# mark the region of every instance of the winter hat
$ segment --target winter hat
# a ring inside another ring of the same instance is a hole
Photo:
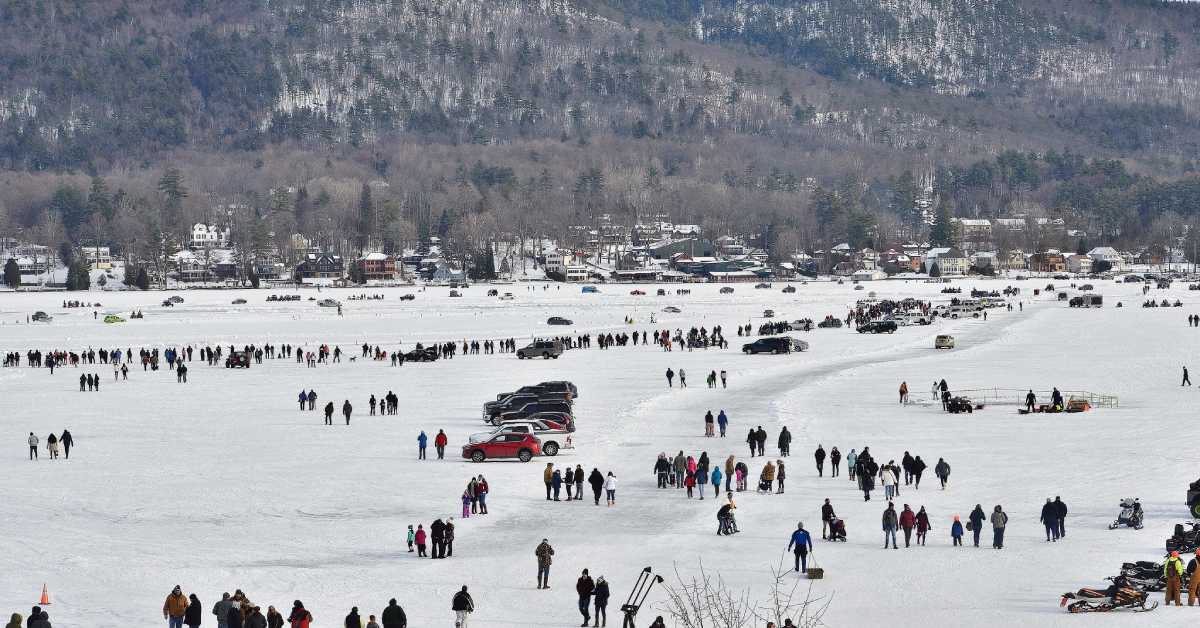
[[[804,527],[804,525],[802,521],[799,521],[798,523],[798,527],[799,529],[803,529]]]

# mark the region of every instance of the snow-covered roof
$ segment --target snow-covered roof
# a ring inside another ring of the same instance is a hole
[[[385,261],[389,258],[386,254],[379,252],[373,252],[365,255],[362,259],[365,261]]]

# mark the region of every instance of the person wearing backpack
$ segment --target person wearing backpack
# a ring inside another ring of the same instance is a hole
[[[996,505],[990,519],[992,524],[994,537],[993,546],[996,549],[1003,549],[1003,542],[1005,529],[1008,519],[1007,513],[1003,512],[1000,505]]]
[[[1177,606],[1180,606],[1181,583],[1182,577],[1185,572],[1185,568],[1178,551],[1172,551],[1169,557],[1164,564],[1164,576],[1166,580],[1165,600],[1165,604],[1169,606],[1173,600]]]

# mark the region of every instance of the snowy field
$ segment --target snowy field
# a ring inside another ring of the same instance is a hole
[[[941,322],[878,336],[823,329],[794,334],[810,342],[810,352],[783,356],[742,356],[734,325],[760,322],[764,307],[787,319],[843,315],[866,292],[825,282],[802,285],[794,295],[739,284],[734,295],[719,295],[717,285],[695,285],[688,296],[629,296],[632,286],[602,286],[602,294],[582,295],[577,287],[496,286],[517,296],[503,303],[476,285],[454,300],[445,288],[430,288],[408,303],[396,298],[412,289],[386,289],[386,301],[345,301],[351,290],[302,291],[301,295],[343,299],[345,316],[311,302],[265,303],[269,291],[191,291],[175,309],[158,306],[167,293],[89,293],[82,299],[104,301],[100,314],[144,309],[145,319],[107,326],[84,309],[63,310],[61,294],[0,294],[0,351],[82,349],[254,343],[331,344],[357,356],[364,341],[391,350],[441,340],[526,338],[540,334],[724,326],[730,348],[666,353],[655,347],[571,350],[558,360],[518,361],[513,354],[475,355],[400,367],[362,359],[311,368],[281,358],[243,371],[192,363],[187,384],[177,384],[171,371],[131,370],[128,381],[114,383],[110,366],[0,369],[0,473],[5,517],[0,520],[0,613],[27,612],[46,582],[55,601],[48,611],[55,626],[158,626],[163,599],[176,583],[205,604],[204,625],[216,625],[208,610],[222,592],[242,588],[256,604],[287,610],[299,597],[315,616],[314,626],[338,626],[351,606],[377,615],[394,595],[416,627],[452,625],[450,595],[466,583],[476,599],[473,627],[578,626],[573,582],[583,567],[611,581],[613,623],[638,571],[648,565],[667,576],[695,573],[699,561],[735,585],[764,595],[798,519],[816,534],[815,557],[827,571],[813,592],[834,597],[824,621],[831,626],[1156,626],[1195,623],[1194,613],[1165,607],[1152,613],[1071,616],[1057,606],[1059,593],[1100,584],[1125,561],[1159,559],[1173,523],[1185,520],[1184,491],[1196,476],[1196,389],[1179,387],[1181,367],[1195,356],[1200,331],[1185,323],[1200,307],[1184,285],[1151,296],[1183,300],[1187,308],[1142,309],[1141,285],[1096,282],[1107,303],[1102,310],[1075,310],[1033,290],[1047,281],[1020,281],[1024,312],[991,310],[988,318]],[[467,435],[484,430],[479,406],[499,393],[552,378],[576,382],[577,448],[555,458],[474,464],[458,457]],[[717,500],[687,500],[682,491],[656,489],[652,466],[659,451],[746,459],[755,478],[766,460],[746,458],[745,433],[760,424],[768,431],[769,460],[781,425],[794,432],[786,495],[738,494],[738,536],[715,536]],[[930,464],[920,492],[905,488],[898,502],[926,507],[934,524],[926,547],[882,551],[882,488],[867,503],[846,476],[817,478],[811,454],[818,444],[846,452],[868,445],[880,464],[910,451]],[[1012,405],[996,405],[970,415],[947,415],[934,405],[897,405],[897,387],[906,380],[915,399],[928,399],[930,383],[944,377],[954,390],[986,387],[1082,390],[1119,395],[1121,407],[1070,415],[1020,416]],[[541,475],[546,460],[614,472],[620,481],[616,508],[580,502],[546,503]],[[951,516],[966,516],[975,504],[1004,506],[1010,517],[1005,549],[963,547],[950,546]],[[450,516],[456,521],[455,556],[435,563],[406,552],[405,527]],[[1057,494],[1070,506],[1066,540],[1048,545],[1037,516],[1044,500]],[[490,483],[489,515],[461,520],[460,494],[475,473]],[[881,298],[914,297],[944,302],[940,284],[877,282],[866,285]],[[1148,514],[1145,530],[1107,530],[1123,497],[1139,496]],[[827,496],[848,525],[848,544],[821,542],[819,506]],[[550,591],[535,590],[535,546],[545,536],[556,549]],[[446,460],[416,460],[416,436],[421,429],[450,436]],[[297,412],[296,394],[309,387],[339,408],[331,428],[318,412]],[[68,427],[76,441],[71,460],[46,460],[45,437]],[[392,390],[401,398],[399,416],[367,416],[367,398]],[[703,414],[710,409],[730,416],[729,439],[704,438]],[[947,490],[939,491],[931,469],[940,456],[954,467]],[[691,387],[667,389],[663,372],[686,369]],[[40,462],[28,462],[25,439],[32,430],[43,442]],[[78,375],[99,373],[102,392],[79,393]],[[931,347],[938,332],[956,335],[958,349],[938,352]],[[726,369],[729,389],[706,389],[705,374]],[[1001,290],[1007,281],[962,281],[955,285]],[[341,425],[341,400],[355,404],[352,426]],[[25,324],[35,309],[55,316],[50,324]],[[547,328],[552,314],[574,319],[570,328]],[[641,626],[660,611],[645,609]],[[664,602],[659,588],[648,603]]]

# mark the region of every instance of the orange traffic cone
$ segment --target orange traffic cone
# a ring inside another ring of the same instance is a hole
[[[42,592],[40,598],[39,605],[46,606],[51,605],[47,587],[44,582]]]

